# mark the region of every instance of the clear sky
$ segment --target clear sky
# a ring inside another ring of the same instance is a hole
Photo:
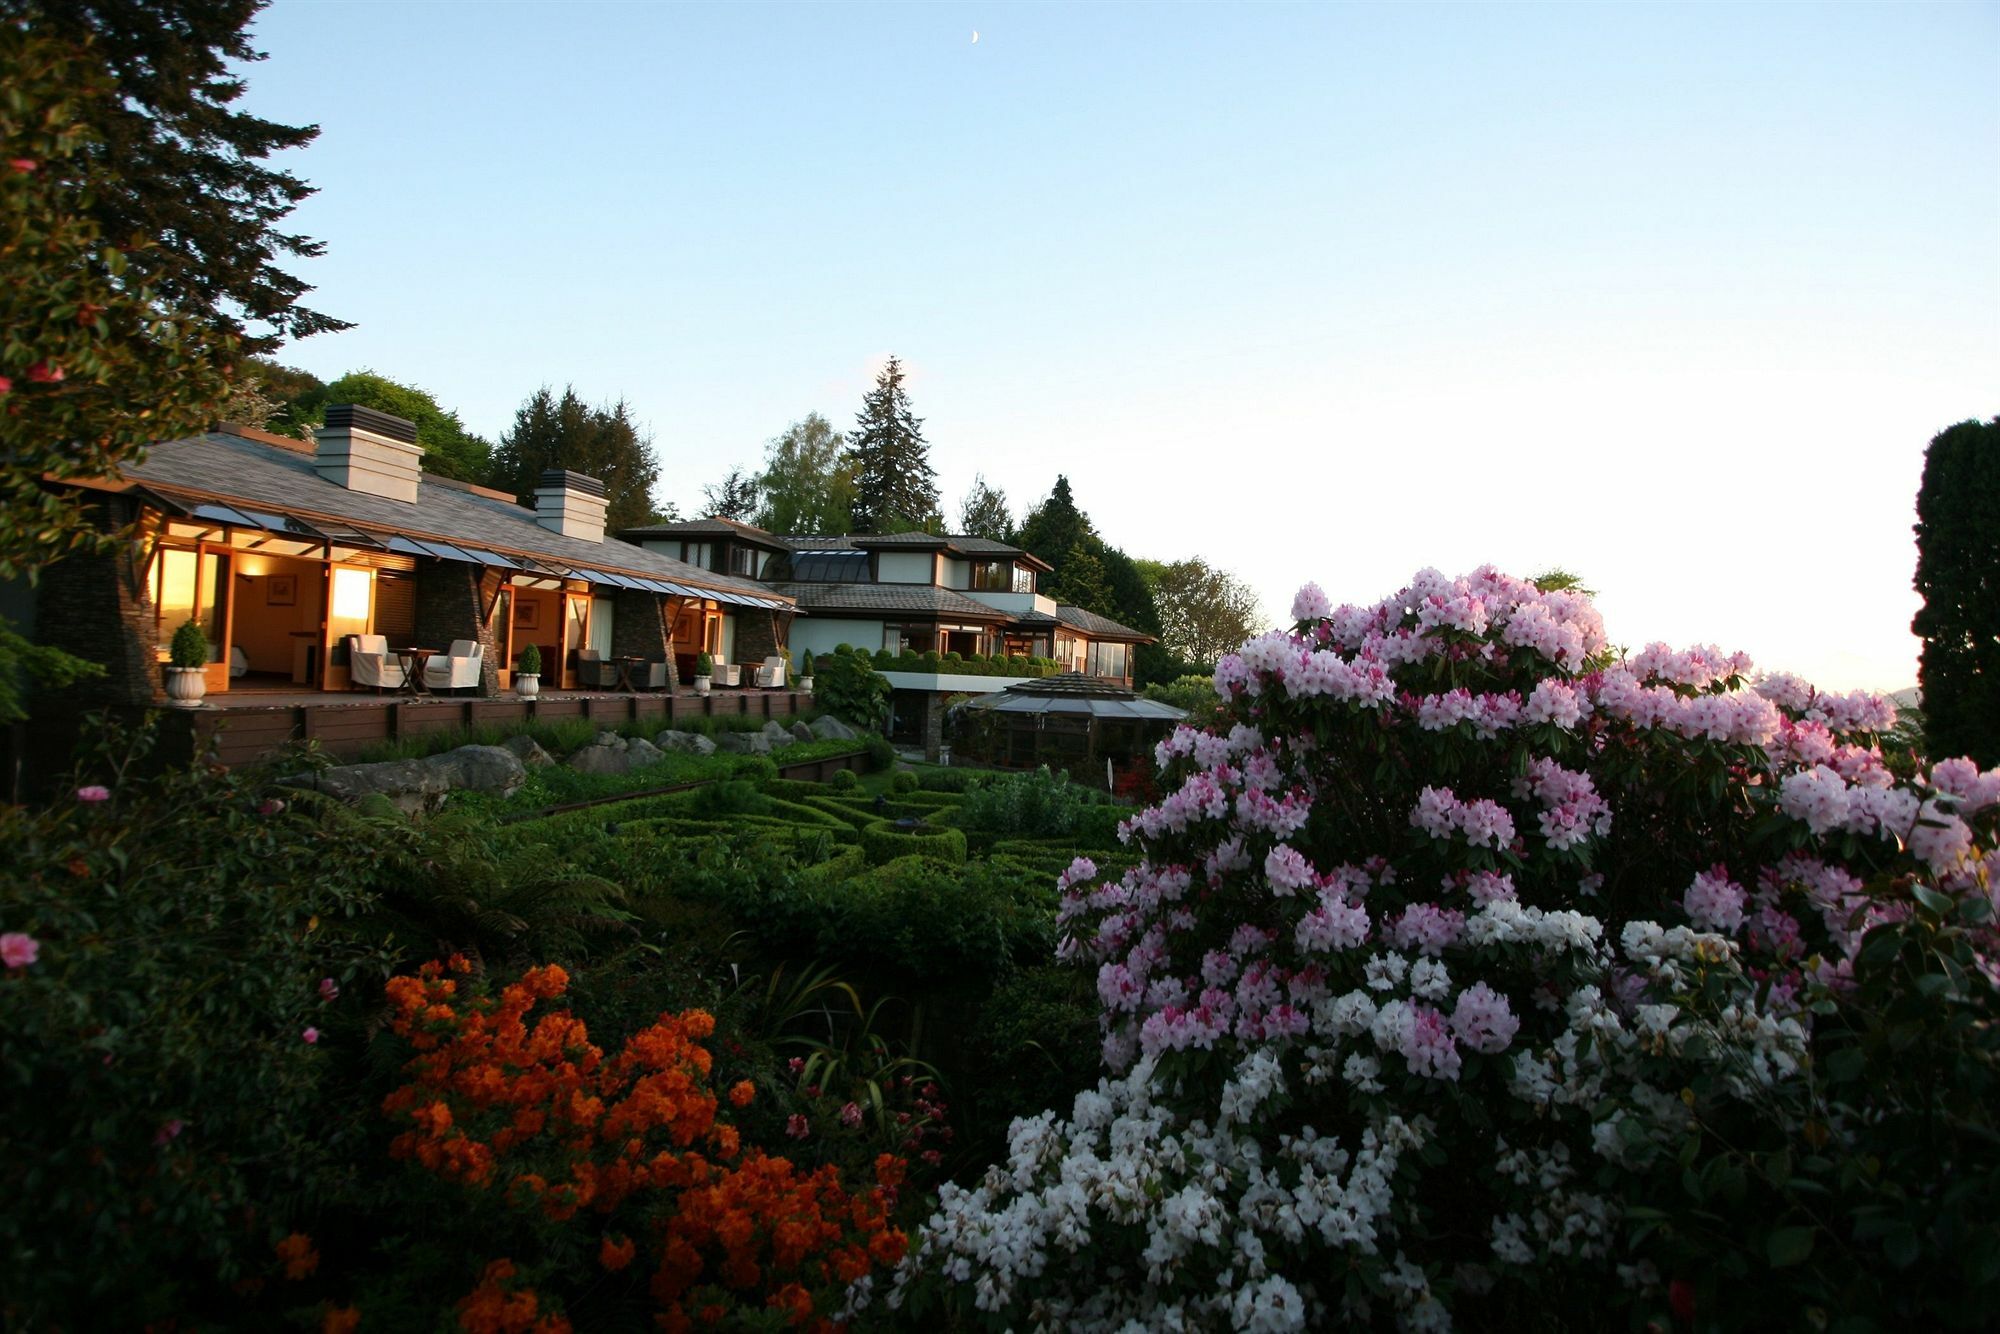
[[[1064,474],[1106,538],[1136,557],[1203,556],[1250,579],[1275,619],[1309,578],[1340,600],[1373,601],[1422,568],[1575,569],[1596,589],[1615,642],[1715,642],[1831,686],[1893,688],[1915,682],[1913,508],[1925,441],[1943,426],[2000,409],[2000,6],[1982,5],[903,5],[387,4],[281,0],[257,20],[249,108],[324,131],[286,163],[321,189],[291,220],[329,251],[301,267],[317,306],[358,326],[286,347],[279,358],[329,378],[362,366],[422,386],[491,438],[541,383],[631,402],[662,456],[661,497],[695,510],[702,489],[810,410],[845,428],[886,354],[906,360],[949,517],[978,471],[1022,509]]]

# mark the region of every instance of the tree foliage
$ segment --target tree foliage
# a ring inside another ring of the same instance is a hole
[[[979,474],[960,504],[958,531],[962,534],[1002,542],[1013,543],[1015,531],[1012,515],[1004,491],[987,484],[983,474]]]
[[[236,356],[235,342],[209,319],[162,302],[132,257],[159,248],[145,237],[121,232],[119,245],[109,244],[93,214],[100,191],[114,186],[96,149],[106,122],[119,114],[110,77],[89,53],[12,22],[0,22],[0,67],[7,71],[6,95],[0,98],[0,135],[6,150],[0,165],[0,520],[0,578],[31,576],[45,561],[75,550],[108,549],[113,539],[73,497],[44,487],[43,481],[111,476],[154,440],[206,430],[229,390],[225,368]]]
[[[765,466],[754,479],[759,501],[755,523],[773,533],[830,536],[842,535],[850,531],[855,493],[854,465],[845,450],[845,439],[816,411],[794,423],[767,444]]]
[[[1083,545],[1087,539],[1096,535],[1089,517],[1076,505],[1066,476],[1059,474],[1049,496],[1031,508],[1017,531],[1015,544],[1057,566],[1069,552]]]
[[[1257,595],[1242,578],[1211,565],[1198,556],[1158,566],[1149,581],[1160,624],[1161,647],[1181,659],[1212,663],[1267,627]]]
[[[892,517],[924,526],[938,519],[938,495],[920,420],[914,416],[903,386],[905,375],[898,359],[891,356],[866,397],[850,440],[856,482],[852,511],[854,532],[892,532],[886,521]]]
[[[364,368],[305,391],[289,405],[288,419],[304,432],[323,424],[328,405],[349,404],[368,407],[410,420],[416,427],[417,442],[424,450],[423,467],[435,475],[481,483],[493,469],[492,443],[465,428],[457,412],[443,407],[430,392]]]
[[[138,235],[166,243],[127,251],[125,283],[147,288],[158,311],[241,337],[247,351],[266,351],[282,340],[350,326],[297,303],[311,286],[277,266],[286,259],[315,257],[322,244],[276,228],[314,189],[295,175],[263,164],[274,152],[306,146],[318,135],[317,127],[286,126],[250,114],[235,106],[247,86],[235,67],[262,59],[245,30],[266,0],[0,0],[0,13],[77,50],[90,43],[92,75],[109,95],[97,103],[93,134],[59,168],[70,186],[91,183],[79,206],[98,234],[119,240]],[[245,320],[267,327],[269,334],[247,334]]]
[[[493,453],[490,485],[512,492],[528,505],[542,471],[565,468],[603,481],[608,498],[607,531],[644,525],[656,517],[651,495],[659,470],[649,437],[640,434],[623,400],[604,407],[589,407],[567,386],[559,398],[545,385],[529,398],[518,411],[512,429],[504,435]]]
[[[739,522],[749,522],[757,510],[758,494],[756,478],[745,474],[741,467],[732,467],[728,474],[719,482],[706,486],[703,491],[707,516]]]
[[[1917,505],[1918,563],[1914,585],[1924,602],[1911,627],[1923,640],[1919,673],[1925,720],[1933,755],[1968,755],[1985,766],[2000,762],[2000,417],[1984,423],[1969,419],[1942,432],[1929,443]]]

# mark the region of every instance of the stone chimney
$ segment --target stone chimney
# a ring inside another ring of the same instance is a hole
[[[537,520],[543,527],[572,538],[595,543],[604,541],[607,504],[605,483],[595,478],[564,470],[549,470],[541,474],[534,494]]]
[[[320,477],[352,490],[408,503],[417,501],[423,451],[415,444],[416,430],[413,422],[360,405],[335,404],[326,409],[325,425],[314,432],[317,448],[314,467]]]

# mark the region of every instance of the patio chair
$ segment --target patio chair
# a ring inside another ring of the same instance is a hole
[[[401,689],[405,683],[406,676],[400,661],[389,651],[385,636],[379,635],[348,635],[350,676],[352,685],[373,687],[378,693],[385,689]]]
[[[716,663],[714,667],[713,685],[728,687],[739,687],[741,683],[741,665]]]
[[[784,659],[780,656],[769,656],[756,670],[755,683],[758,687],[769,688],[783,688],[786,683],[786,667]]]
[[[670,685],[669,664],[664,660],[653,660],[646,663],[644,667],[644,687],[650,689],[664,689]]]
[[[578,683],[587,688],[608,689],[616,687],[618,679],[617,664],[604,660],[596,649],[587,649],[578,650],[577,659]]]
[[[229,651],[229,675],[233,678],[239,678],[248,674],[249,664],[247,656],[239,646],[232,646]]]
[[[452,641],[448,654],[432,657],[425,665],[423,675],[424,685],[432,691],[477,688],[481,683],[481,671],[483,664],[483,646],[476,641],[460,639]]]

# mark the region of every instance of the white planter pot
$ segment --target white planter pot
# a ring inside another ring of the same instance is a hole
[[[709,695],[713,678],[709,676],[695,676],[694,685],[697,696],[705,697]]]
[[[171,706],[184,708],[199,708],[205,695],[205,669],[168,666],[166,670],[166,692]]]
[[[515,692],[519,698],[532,699],[537,698],[539,691],[539,673],[517,673],[512,678]]]
[[[801,691],[808,694],[812,694],[814,677],[809,675],[798,678],[798,684]]]

